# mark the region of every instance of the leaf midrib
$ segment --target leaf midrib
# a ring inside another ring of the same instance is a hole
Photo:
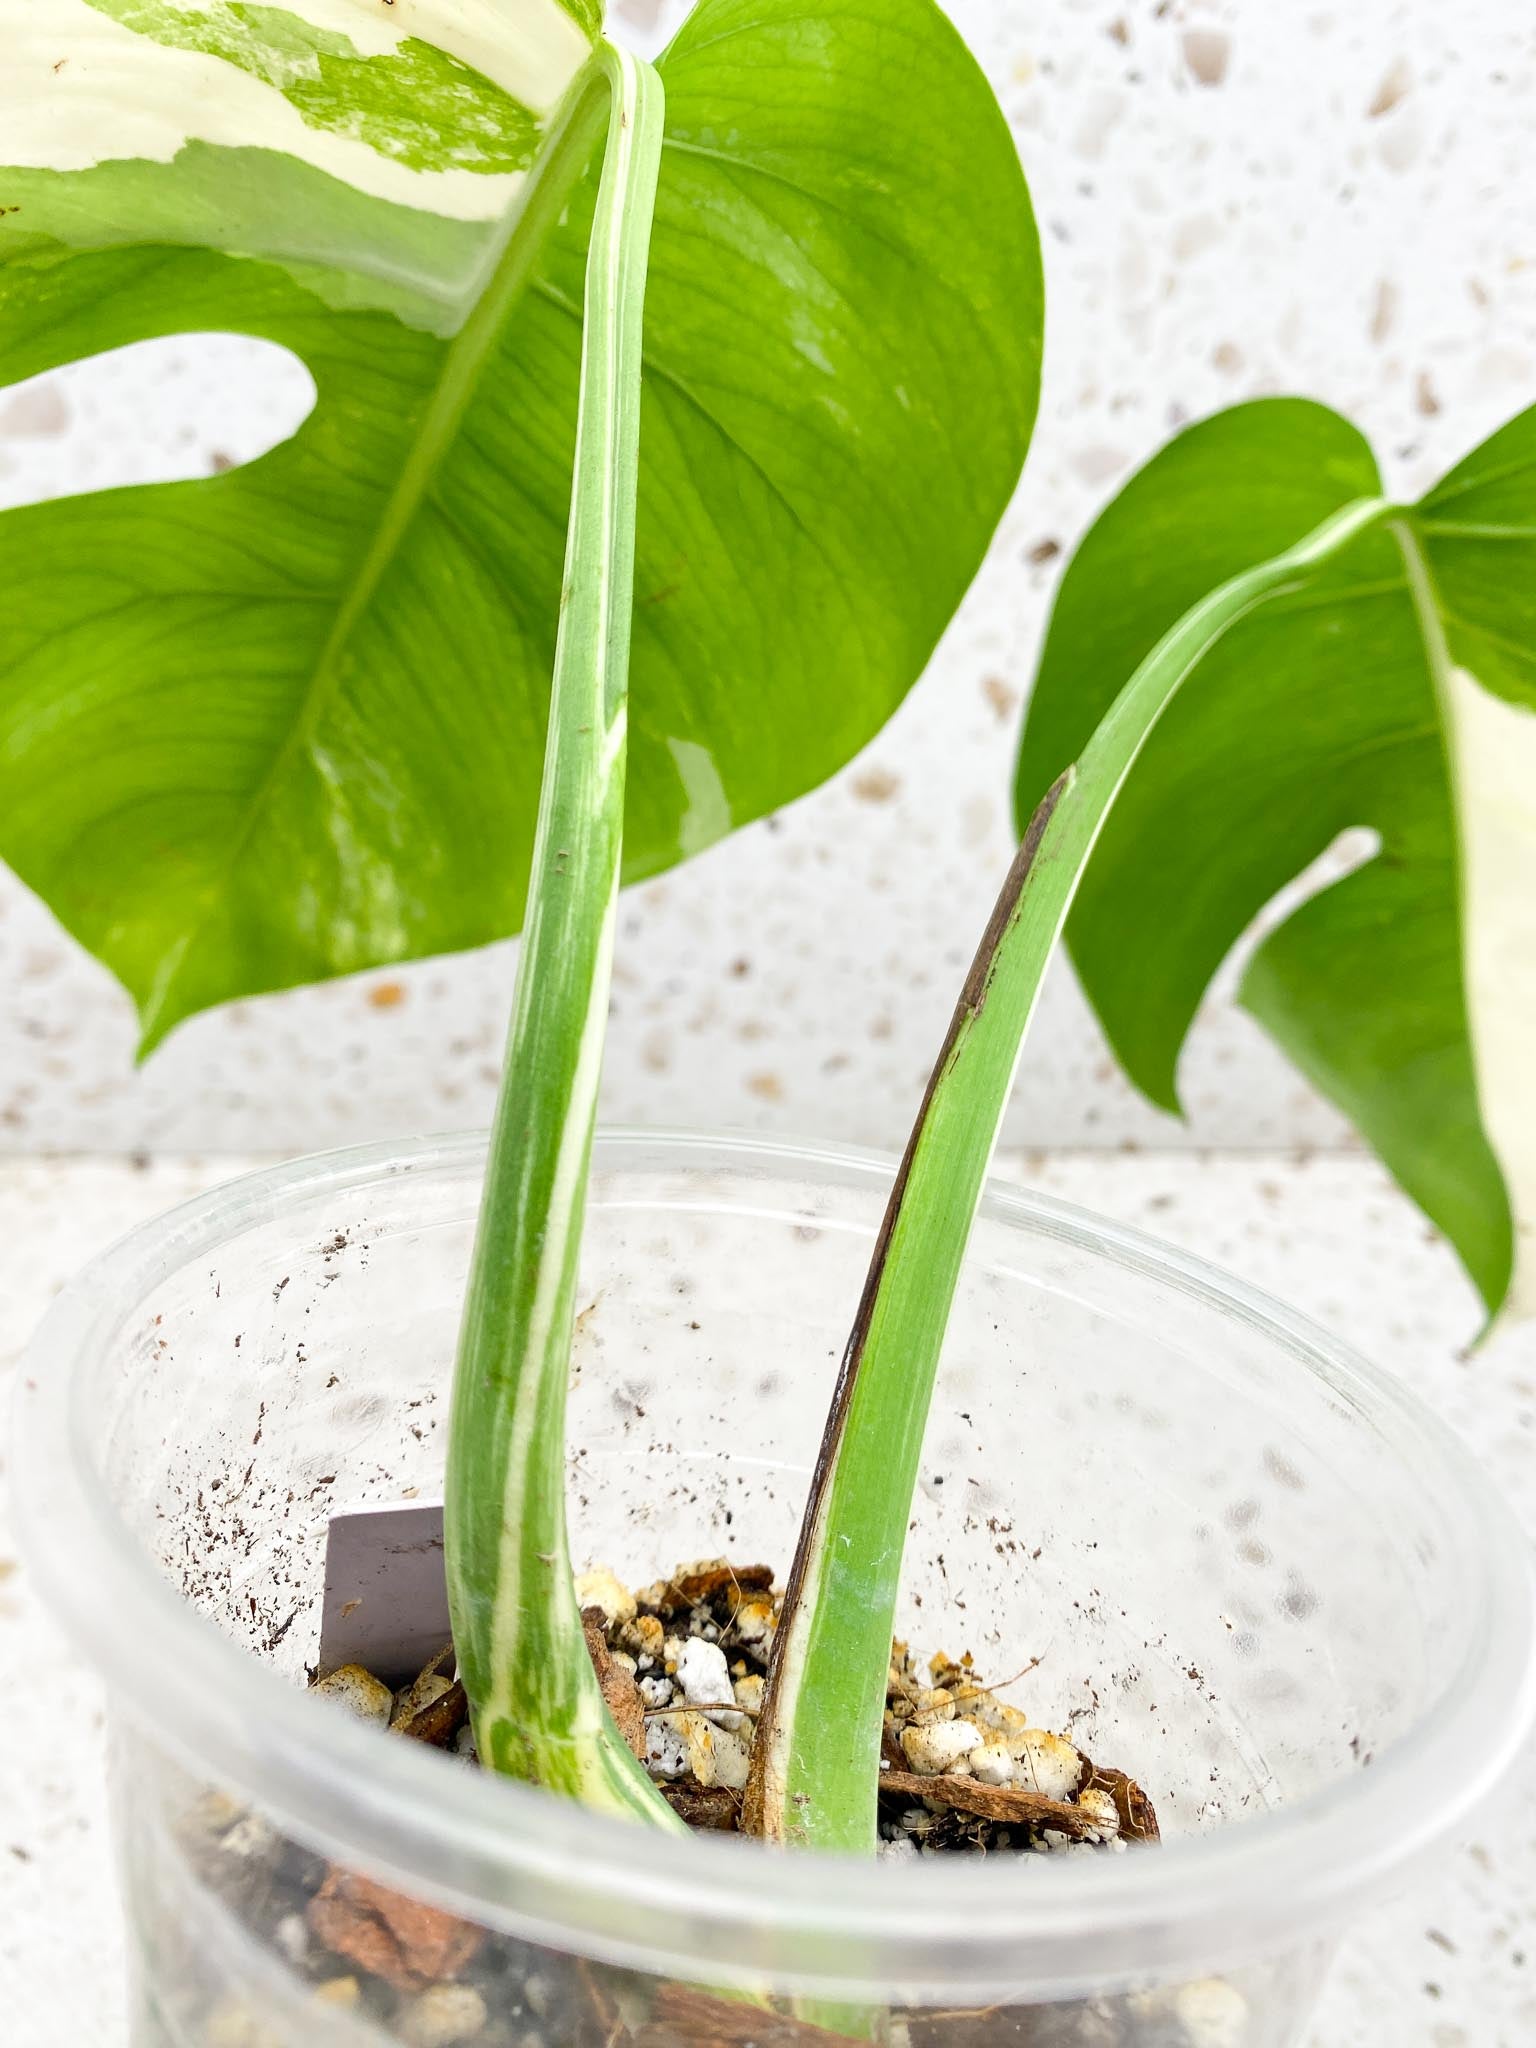
[[[290,728],[250,796],[227,853],[202,892],[203,908],[160,963],[149,998],[140,1002],[141,1058],[163,1035],[161,1020],[180,969],[245,855],[279,784],[313,735],[336,687],[341,657],[358,622],[371,602],[457,439],[466,412],[532,276],[545,236],[529,223],[543,198],[537,170],[528,175],[523,209],[511,224],[496,267],[464,325],[448,346],[402,469],[339,603],[332,626],[305,685]],[[564,136],[553,139],[550,148],[583,149],[575,113]],[[596,138],[590,138],[582,162],[589,161]]]
[[[140,1002],[141,1054],[159,1041],[161,1015],[185,959],[213,917],[281,784],[316,732],[338,684],[342,656],[425,502],[442,503],[434,488],[488,360],[496,353],[520,294],[515,294],[499,320],[467,324],[449,346],[405,463],[337,608],[335,618],[303,689],[291,725],[249,797],[225,855],[201,892],[203,908],[160,963],[149,998]],[[643,359],[648,373],[677,394],[755,474],[805,540],[816,541],[809,525],[786,491],[683,379],[647,351]],[[534,276],[527,281],[529,290],[581,326],[582,310],[545,278]],[[666,145],[729,164],[718,152],[669,141]],[[825,203],[779,174],[763,172],[816,204]]]
[[[479,372],[498,346],[505,325],[491,325],[466,393],[453,373],[456,353],[470,336],[466,329],[451,344],[409,455],[358,566],[340,600],[332,626],[311,671],[290,726],[261,779],[245,801],[241,821],[219,866],[199,893],[203,908],[161,961],[149,997],[140,1004],[140,1022],[146,1051],[160,1038],[159,1020],[184,962],[213,917],[216,906],[246,854],[280,785],[316,732],[339,679],[341,656],[423,506],[430,500],[440,511],[443,497],[434,487],[457,437]],[[680,378],[647,354],[646,369],[678,394],[751,469],[804,538],[813,538],[802,514],[762,465]],[[534,279],[532,291],[581,326],[581,310],[546,280]],[[446,412],[452,414],[434,435],[433,422]]]

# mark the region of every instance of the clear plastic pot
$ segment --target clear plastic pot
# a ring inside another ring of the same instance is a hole
[[[463,1138],[284,1165],[220,1190],[125,1239],[59,1299],[27,1362],[16,1465],[29,1560],[106,1683],[117,1732],[114,1768],[139,2048],[277,2048],[463,2038],[487,2048],[792,2040],[756,2003],[700,2000],[743,1990],[920,2048],[1280,2048],[1295,2041],[1340,1926],[1386,1881],[1432,1852],[1490,1787],[1530,1721],[1534,1596],[1527,1544],[1475,1465],[1406,1394],[1287,1310],[1137,1234],[1002,1185],[989,1190],[960,1295],[913,1515],[902,1629],[924,1651],[970,1652],[991,1679],[1036,1665],[1008,1696],[1146,1786],[1163,1819],[1165,1846],[1122,1853],[866,1864],[772,1854],[730,1837],[652,1838],[367,1728],[298,1689],[314,1650],[327,1523],[336,1508],[430,1497],[440,1482],[449,1369],[484,1149]],[[600,1140],[570,1406],[576,1554],[640,1582],[696,1556],[786,1565],[827,1394],[891,1173],[884,1161],[821,1148],[636,1133]],[[318,1957],[303,1912],[329,1866],[388,1886],[378,1973]],[[458,1989],[422,1994],[435,1969]]]

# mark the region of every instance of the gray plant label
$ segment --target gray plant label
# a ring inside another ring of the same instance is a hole
[[[324,1674],[349,1664],[359,1664],[391,1684],[412,1679],[450,1641],[451,1629],[445,1576],[442,1502],[409,1504],[339,1513],[329,1527],[317,1670]]]

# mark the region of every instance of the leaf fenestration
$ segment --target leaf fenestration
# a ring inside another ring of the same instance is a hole
[[[279,94],[232,66],[136,37],[80,0],[0,0],[13,66],[0,80],[0,135],[21,160],[0,172],[0,217],[0,377],[19,378],[142,338],[215,329],[257,335],[293,350],[315,377],[317,404],[295,437],[252,464],[204,481],[96,494],[0,514],[0,542],[30,569],[0,616],[0,853],[131,990],[151,1042],[183,1017],[223,1000],[503,938],[522,922],[560,595],[579,359],[581,276],[594,187],[584,188],[497,345],[443,403],[469,358],[452,331],[483,282],[514,179],[414,170],[353,139],[318,135]],[[625,879],[650,875],[821,782],[875,733],[916,678],[976,569],[1021,468],[1037,397],[1041,314],[1039,252],[1016,149],[982,75],[933,0],[827,0],[790,11],[764,0],[703,0],[664,61],[669,129],[653,241],[643,412]],[[58,124],[35,124],[7,95],[49,90],[46,19],[97,24],[143,63],[211,63],[232,92],[264,94],[257,130],[207,137],[223,118],[216,98],[182,109],[148,156],[51,164]],[[580,59],[591,11],[521,0],[505,21],[533,20]],[[512,59],[484,73],[511,92]]]
[[[1536,780],[1536,663],[1536,411],[1519,416],[1388,529],[1370,532],[1305,588],[1246,619],[1213,651],[1149,744],[1103,836],[1067,931],[1083,985],[1126,1072],[1155,1103],[1177,1109],[1176,1064],[1198,1006],[1218,967],[1275,896],[1354,827],[1374,833],[1377,854],[1307,900],[1257,946],[1240,999],[1308,1078],[1352,1120],[1408,1192],[1453,1242],[1492,1313],[1510,1297],[1518,1256],[1528,1275],[1536,1204],[1529,1066],[1514,1050],[1536,994],[1519,976],[1531,944],[1519,910],[1536,892],[1536,806],[1503,795],[1497,855],[1485,850],[1489,808],[1455,728],[1488,700],[1512,707],[1498,752],[1506,760],[1527,736]],[[1322,405],[1269,399],[1230,410],[1183,433],[1134,478],[1090,531],[1061,584],[1028,714],[1017,779],[1020,811],[1084,741],[1126,674],[1195,590],[1266,557],[1349,497],[1380,488],[1375,461],[1357,431]]]

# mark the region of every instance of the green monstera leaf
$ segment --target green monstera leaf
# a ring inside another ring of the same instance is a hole
[[[1240,999],[1308,1077],[1350,1117],[1404,1187],[1454,1242],[1490,1309],[1536,1306],[1536,447],[1536,409],[1510,422],[1415,506],[1386,505],[1343,550],[1212,637],[1198,668],[1160,719],[1107,822],[1067,930],[1081,980],[1127,1073],[1154,1102],[1177,1109],[1176,1063],[1198,1005],[1220,963],[1266,905],[1351,827],[1375,833],[1376,855],[1307,900],[1257,947]],[[1358,432],[1323,406],[1277,399],[1239,407],[1186,431],[1136,476],[1090,531],[1063,580],[1029,711],[1017,780],[1021,817],[1083,745],[1122,684],[1174,621],[1225,580],[1275,556],[1348,503],[1381,498],[1378,466]]]
[[[528,199],[527,168],[599,25],[590,0],[294,0],[0,0],[0,378],[10,382],[152,335],[227,329],[288,347],[314,377],[316,405],[292,440],[220,478],[83,496],[4,514],[0,533],[14,576],[0,618],[0,852],[136,997],[148,1046],[189,1013],[229,998],[488,941],[518,929],[525,899],[561,588],[580,358],[583,267],[596,175],[555,225]],[[1021,468],[1037,399],[1041,316],[1038,245],[1016,152],[984,79],[933,0],[704,0],[663,62],[668,117],[647,300],[625,876],[649,875],[816,785],[876,732],[920,672],[977,566]]]

